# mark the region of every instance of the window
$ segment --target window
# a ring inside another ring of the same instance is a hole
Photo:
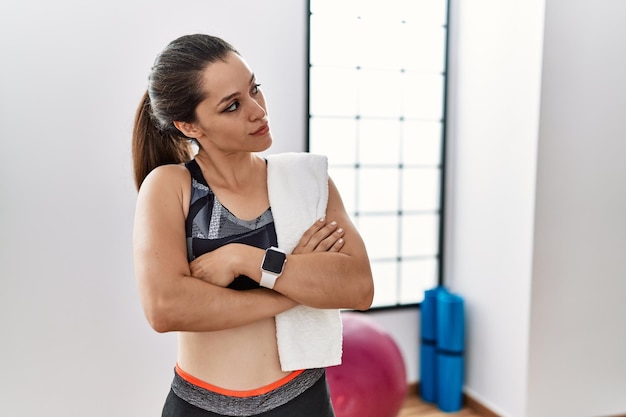
[[[440,280],[444,164],[446,57],[448,1],[444,0],[341,0],[310,0],[309,89],[309,152],[328,155],[330,174],[340,190],[347,210],[364,238],[372,264],[376,290],[373,307],[387,307],[414,304],[422,301],[424,290],[434,287]]]

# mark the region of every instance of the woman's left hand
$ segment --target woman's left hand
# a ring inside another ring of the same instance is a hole
[[[237,248],[243,245],[232,244],[221,247],[198,257],[192,261],[189,265],[191,276],[221,287],[226,287],[239,275],[231,265],[235,265],[233,257],[238,257]]]
[[[345,231],[334,221],[328,222],[323,218],[317,221],[305,232],[292,252],[294,254],[299,254],[315,252],[339,252],[345,243],[344,239]]]

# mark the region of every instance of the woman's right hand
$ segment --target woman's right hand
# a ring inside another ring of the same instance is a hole
[[[328,222],[323,218],[317,221],[305,232],[292,252],[294,254],[301,254],[315,252],[339,252],[343,246],[345,242],[343,238],[344,234],[344,230],[338,226],[335,221]]]

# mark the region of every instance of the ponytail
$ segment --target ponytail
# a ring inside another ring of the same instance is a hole
[[[136,114],[132,142],[132,152],[136,187],[139,189],[146,176],[156,167],[167,164],[178,164],[190,160],[192,153],[190,138],[185,137],[174,125],[175,121],[192,123],[196,121],[196,107],[206,97],[202,87],[204,72],[209,64],[222,60],[230,53],[238,53],[233,47],[222,39],[208,35],[196,34],[183,36],[171,42],[157,57],[150,72],[148,88],[142,99]]]
[[[132,142],[132,156],[133,160],[135,185],[138,190],[147,175],[156,167],[167,164],[177,164],[191,160],[191,150],[189,140],[172,125],[164,129],[158,128],[157,121],[153,118],[149,94],[146,90],[136,113]]]

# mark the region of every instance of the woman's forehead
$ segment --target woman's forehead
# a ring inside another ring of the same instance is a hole
[[[224,60],[220,60],[210,64],[205,68],[203,76],[203,88],[208,97],[210,96],[218,100],[225,94],[232,94],[248,88],[250,84],[253,73],[244,60],[238,55],[234,53],[230,53]]]

